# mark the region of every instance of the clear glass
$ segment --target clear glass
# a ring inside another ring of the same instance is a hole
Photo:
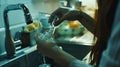
[[[54,30],[54,25],[52,24],[49,28],[41,27],[43,28],[39,27],[37,31],[37,35],[40,40],[44,40],[46,43],[46,41],[50,41],[53,42],[54,40],[53,36]],[[43,64],[40,64],[39,67],[51,67],[51,65],[46,63],[46,59],[44,55],[42,56],[43,60],[42,58],[43,62]]]

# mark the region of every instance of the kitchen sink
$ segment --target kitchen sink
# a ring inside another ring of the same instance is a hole
[[[43,63],[42,56],[36,49],[36,45],[32,46],[31,46],[21,49],[17,51],[16,50],[16,54],[14,58],[10,59],[6,59],[5,55],[2,57],[0,57],[0,67],[37,67],[41,64]],[[90,48],[92,47],[91,45],[87,43],[83,43],[70,41],[68,40],[69,41],[63,40],[55,40],[56,44],[61,47],[62,47],[63,50],[69,53],[77,58],[81,60],[90,52]],[[60,65],[55,62],[51,59],[50,58],[46,58],[46,62],[49,64],[51,64],[51,67],[60,67]]]
[[[82,43],[77,43],[66,41],[59,42],[61,41],[57,42],[58,45],[62,47],[63,50],[69,53],[77,58],[81,60],[89,53],[92,47],[91,45],[86,45]]]

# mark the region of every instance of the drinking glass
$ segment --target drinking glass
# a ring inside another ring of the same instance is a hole
[[[37,30],[37,35],[39,39],[44,41],[47,42],[45,41],[49,41],[53,42],[54,41],[53,36],[54,31],[54,27],[53,23],[50,27],[49,25],[49,28],[46,28],[42,27],[42,29],[40,26]],[[51,65],[46,63],[46,59],[44,55],[42,55],[43,64],[40,64],[39,67],[51,67]]]

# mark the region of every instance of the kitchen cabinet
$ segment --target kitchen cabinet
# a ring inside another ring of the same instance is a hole
[[[23,56],[21,57],[20,57],[17,59],[11,60],[7,60],[9,61],[11,61],[7,63],[0,67],[27,67],[27,63],[25,58],[27,57]]]
[[[34,51],[34,52],[29,53],[31,54],[26,55],[26,56],[28,67],[38,67],[42,62],[42,58],[41,54],[38,53],[38,51]]]

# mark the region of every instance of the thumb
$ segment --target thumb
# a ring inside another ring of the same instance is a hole
[[[54,24],[56,26],[57,26],[63,22],[65,20],[61,18],[62,19],[57,20]]]

